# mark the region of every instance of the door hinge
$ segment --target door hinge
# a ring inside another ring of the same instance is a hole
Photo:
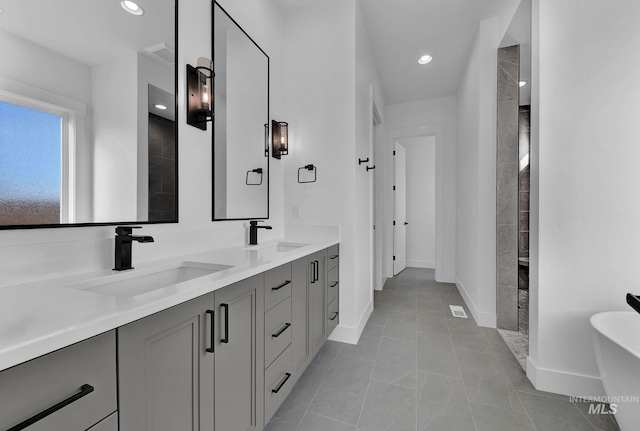
[[[396,225],[396,221],[394,219],[393,224],[394,227]]]
[[[393,153],[394,157],[396,155],[396,151],[394,149]]]
[[[396,187],[394,184],[393,189],[393,191],[396,191]]]
[[[394,262],[396,260],[396,256],[394,254],[393,258]]]

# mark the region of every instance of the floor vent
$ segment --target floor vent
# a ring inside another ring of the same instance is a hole
[[[454,317],[463,318],[467,318],[467,315],[462,306],[450,305],[449,306]]]

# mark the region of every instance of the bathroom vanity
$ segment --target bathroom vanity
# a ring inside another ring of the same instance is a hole
[[[17,305],[32,303],[28,310],[16,308],[13,316],[3,316],[0,331],[0,409],[0,429],[67,430],[130,431],[145,430],[262,430],[339,321],[339,247],[336,240],[305,243],[270,242],[256,247],[239,246],[188,256],[178,261],[155,262],[125,273],[76,276],[0,289],[0,297]],[[157,280],[164,279],[155,290],[149,280]],[[51,304],[61,304],[58,311],[49,310]],[[52,303],[52,295],[61,295]],[[66,313],[68,319],[56,319]]]

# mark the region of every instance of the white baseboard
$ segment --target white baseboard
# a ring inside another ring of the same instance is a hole
[[[435,261],[423,260],[411,259],[407,259],[406,261],[407,267],[420,268],[431,269],[435,269],[436,265],[435,266]]]
[[[357,344],[361,334],[373,310],[373,303],[371,300],[361,316],[356,326],[346,326],[342,324],[339,324],[328,337],[329,340],[352,344]]]
[[[492,328],[496,328],[497,324],[497,317],[496,313],[492,313],[484,312],[479,311],[476,305],[472,300],[461,282],[457,277],[455,281],[456,286],[466,304],[473,316],[479,326]]]
[[[589,376],[562,371],[538,367],[532,359],[528,356],[527,361],[527,376],[536,389],[544,391],[556,393],[569,396],[585,397],[590,396],[606,396],[600,377]]]
[[[456,279],[455,274],[451,273],[445,274],[439,274],[439,273],[436,267],[436,280],[437,282],[450,283],[455,283]]]

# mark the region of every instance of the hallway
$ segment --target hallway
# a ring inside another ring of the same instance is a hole
[[[617,431],[618,427],[609,415],[588,414],[588,404],[570,402],[569,397],[537,391],[527,379],[521,367],[495,329],[478,327],[467,309],[468,319],[453,317],[448,305],[465,305],[454,284],[435,282],[433,270],[409,268],[386,282],[383,292],[375,292],[375,307],[357,346],[328,341],[301,378],[265,430],[270,431],[354,431],[358,430],[429,431]]]

